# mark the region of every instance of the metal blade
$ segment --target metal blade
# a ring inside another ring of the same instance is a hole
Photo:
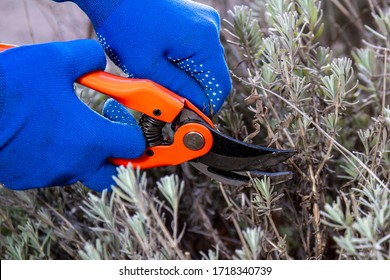
[[[196,169],[202,173],[215,180],[224,184],[226,184],[236,186],[240,186],[246,184],[250,181],[249,177],[234,173],[235,172],[226,171],[222,171],[214,169],[206,165],[199,162],[190,162],[191,165]]]
[[[276,173],[268,172],[264,172],[255,170],[246,172],[235,172],[215,169],[204,164],[199,162],[189,162],[193,167],[202,173],[215,180],[225,184],[236,186],[241,186],[249,183],[250,179],[254,178],[266,176],[271,177],[273,182],[279,181],[282,182],[291,179],[293,173],[289,172],[274,172]],[[249,173],[251,177],[249,177],[248,174]]]
[[[205,164],[206,166],[215,168],[219,170],[230,171],[245,171],[259,169],[264,169],[268,167],[274,166],[286,160],[296,153],[292,150],[280,150],[253,145],[242,142],[228,136],[222,134],[214,129],[209,128],[213,136],[213,146],[207,154],[196,159],[193,161]]]

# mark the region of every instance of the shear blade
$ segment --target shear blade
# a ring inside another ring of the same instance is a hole
[[[226,184],[236,186],[240,186],[249,182],[250,178],[246,176],[232,172],[214,169],[202,163],[198,162],[190,162],[191,165],[196,169],[202,173],[215,180],[224,184]]]
[[[291,172],[274,172],[276,173],[269,172],[265,172],[256,170],[244,172],[244,171],[239,172],[235,172],[223,170],[219,170],[215,168],[211,167],[199,162],[190,162],[191,165],[196,169],[211,178],[224,184],[236,186],[241,186],[249,183],[252,178],[256,178],[266,176],[273,178],[273,181],[284,181],[293,175]]]
[[[244,171],[260,169],[264,169],[278,164],[286,160],[296,153],[292,150],[281,150],[248,144],[222,134],[214,129],[210,128],[213,138],[213,145],[210,151],[206,154],[194,160],[207,166],[223,171]]]

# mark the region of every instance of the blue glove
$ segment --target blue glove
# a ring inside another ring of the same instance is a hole
[[[0,53],[0,182],[9,188],[16,190],[54,186],[64,186],[80,181],[94,190],[100,191],[113,185],[112,175],[116,174],[115,166],[107,162],[108,157],[134,158],[139,157],[146,147],[143,135],[133,118],[118,104],[112,101],[108,102],[105,107],[106,114],[112,121],[94,112],[78,99],[74,91],[74,82],[82,75],[91,71],[105,68],[105,57],[101,46],[94,40],[82,40],[66,43],[54,43],[20,47]]]
[[[231,89],[231,82],[227,66],[224,57],[224,51],[219,39],[220,21],[218,13],[210,7],[188,0],[73,0],[89,17],[93,24],[99,39],[107,54],[115,64],[131,77],[150,79],[166,87],[189,100],[207,114],[211,113],[208,105],[212,105],[213,112],[217,112],[220,108]],[[54,0],[58,2],[63,2],[68,0]]]

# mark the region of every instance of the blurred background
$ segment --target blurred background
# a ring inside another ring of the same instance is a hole
[[[71,40],[80,38],[84,38],[90,34],[89,20],[75,4],[71,3],[65,3],[59,4],[49,0],[0,0],[0,42],[19,45],[24,44],[39,43],[53,41],[58,41]]]

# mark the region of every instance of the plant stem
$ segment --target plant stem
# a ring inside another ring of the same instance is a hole
[[[250,250],[241,231],[240,227],[235,217],[233,216],[231,216],[232,221],[240,240],[241,244],[242,244],[246,254],[248,257],[249,259],[251,255],[251,250]],[[223,186],[220,182],[219,185],[222,194],[229,208],[233,208],[233,206],[229,199]]]

